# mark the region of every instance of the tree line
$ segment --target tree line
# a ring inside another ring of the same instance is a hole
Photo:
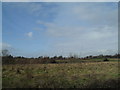
[[[36,58],[28,58],[21,56],[19,56],[15,57],[10,54],[8,50],[3,50],[2,53],[2,64],[39,64],[54,63],[58,63],[57,60],[65,60],[63,61],[70,60],[77,60],[75,59],[80,60],[91,59],[104,58],[107,62],[107,58],[119,58],[120,54],[110,55],[103,55],[93,56],[91,55],[84,57],[81,58],[73,56],[66,57],[60,56],[48,57],[50,56],[40,56]]]

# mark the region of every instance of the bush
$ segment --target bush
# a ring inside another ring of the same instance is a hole
[[[51,60],[50,63],[58,63],[54,60]]]
[[[106,57],[103,61],[109,61]]]

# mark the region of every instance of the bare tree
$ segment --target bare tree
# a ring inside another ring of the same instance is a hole
[[[7,49],[3,49],[2,52],[2,56],[9,56],[10,54],[8,50]]]

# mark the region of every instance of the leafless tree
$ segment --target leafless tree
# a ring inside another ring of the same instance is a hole
[[[7,49],[3,49],[2,52],[2,56],[9,56],[10,54],[8,50]]]

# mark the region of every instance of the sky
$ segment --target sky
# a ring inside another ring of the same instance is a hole
[[[118,44],[118,6],[117,2],[66,2],[68,3],[62,2],[9,2],[3,2],[2,5],[2,48],[4,49],[8,49],[12,55],[17,56],[33,57],[44,56],[53,56],[57,55],[57,56],[61,55],[66,56],[77,54],[80,58],[81,57],[89,55],[110,54],[117,54]]]
[[[5,2],[119,2],[119,0],[0,0],[0,1]]]
[[[0,1],[0,12],[1,10],[0,17],[0,53],[1,55],[2,45],[2,3]]]

